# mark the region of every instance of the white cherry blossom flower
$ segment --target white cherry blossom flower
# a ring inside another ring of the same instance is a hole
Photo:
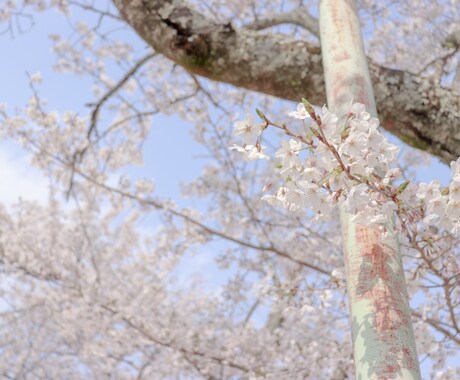
[[[261,132],[262,124],[255,124],[252,115],[247,115],[243,121],[236,121],[234,124],[234,134],[238,136],[242,136],[246,144],[253,146]]]
[[[460,200],[460,178],[456,179],[455,179],[450,183],[449,188],[449,199],[454,200]]]
[[[30,75],[30,81],[33,83],[38,84],[42,83],[43,79],[42,74],[39,72],[37,72]]]
[[[302,167],[302,163],[298,155],[303,148],[301,143],[293,139],[287,141],[282,141],[280,149],[276,152],[275,157],[280,158],[283,166],[282,172],[287,173],[293,169],[296,170],[300,170]]]
[[[452,161],[450,165],[452,173],[452,176],[453,178],[460,177],[460,159],[459,157],[456,161]]]
[[[434,197],[428,202],[427,209],[427,213],[436,215],[440,217],[444,216],[448,199],[448,196],[439,195]]]
[[[450,199],[447,204],[445,208],[445,215],[452,219],[454,221],[460,221],[460,200],[458,200]]]
[[[310,117],[310,116],[305,107],[303,103],[298,103],[296,111],[293,111],[288,114],[289,116],[294,118],[303,120]]]
[[[370,118],[370,114],[366,111],[366,108],[364,104],[359,103],[355,103],[351,105],[350,113],[355,115],[357,119],[365,121],[369,119]]]
[[[260,145],[256,146],[252,145],[246,145],[242,147],[235,144],[233,146],[228,149],[233,150],[235,150],[241,153],[245,154],[248,160],[265,159],[269,160],[269,156],[268,156],[264,153],[263,152],[265,148],[265,147]]]
[[[440,185],[438,181],[432,181],[429,183],[422,183],[418,184],[418,187],[416,195],[418,199],[423,200],[427,202],[436,196],[440,196],[441,194],[439,189]]]
[[[367,152],[368,142],[367,136],[364,132],[352,131],[349,135],[345,141],[339,148],[339,153],[349,157],[356,158],[364,156],[365,152]]]

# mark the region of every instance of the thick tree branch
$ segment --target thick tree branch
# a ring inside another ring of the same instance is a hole
[[[456,73],[454,79],[452,83],[452,89],[455,90],[460,93],[460,61],[457,66]]]
[[[443,44],[445,47],[452,48],[456,48],[456,49],[460,48],[460,29],[456,29],[447,36]]]
[[[325,104],[325,90],[320,49],[306,42],[298,41],[278,34],[260,35],[254,31],[245,29],[237,30],[230,24],[218,24],[195,11],[182,0],[113,0],[124,20],[154,49],[193,73],[207,78],[286,99],[297,101],[303,97],[316,104]],[[416,75],[370,63],[370,69],[380,118],[384,128],[399,137],[408,144],[436,155],[446,162],[456,159],[460,154],[460,94]]]
[[[319,29],[318,20],[309,13],[308,7],[302,6],[291,11],[283,13],[274,13],[269,15],[264,18],[259,19],[250,24],[244,26],[248,29],[257,30],[261,30],[275,26],[283,24],[291,24],[296,25],[305,29],[309,31],[314,35],[318,37],[319,35]]]

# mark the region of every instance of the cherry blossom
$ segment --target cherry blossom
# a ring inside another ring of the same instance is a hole
[[[242,135],[244,140],[246,144],[253,144],[261,132],[261,124],[254,124],[254,120],[253,120],[252,116],[247,116],[244,121],[239,121],[235,122],[234,127],[234,131],[235,135]]]
[[[294,118],[303,120],[310,117],[303,103],[299,103],[297,106],[297,110],[295,111],[290,112],[289,115],[290,116]]]
[[[399,148],[387,141],[377,128],[379,124],[378,119],[370,117],[363,104],[355,103],[350,106],[347,120],[343,128],[338,127],[338,118],[323,107],[319,115],[312,109],[310,110],[317,127],[309,127],[316,139],[310,141],[302,138],[281,141],[281,147],[275,152],[275,157],[280,159],[279,173],[285,184],[272,196],[266,196],[262,198],[275,205],[275,199],[293,212],[308,208],[319,214],[327,214],[331,208],[343,203],[346,210],[354,215],[354,218],[364,224],[388,224],[396,212],[404,219],[407,217],[415,222],[423,219],[427,225],[438,225],[454,233],[458,232],[460,217],[460,205],[459,198],[460,188],[459,159],[451,164],[453,181],[442,193],[438,182],[434,181],[429,184],[423,183],[413,186],[407,180],[397,187],[392,183],[401,176],[399,168],[392,167],[396,164]],[[309,151],[311,155],[302,161],[298,154],[303,151]],[[266,124],[262,130],[273,124],[263,115]],[[286,128],[286,134],[294,135]],[[410,210],[419,210],[414,213]]]
[[[0,374],[7,379],[99,379],[354,379],[344,261],[338,211],[341,206],[363,223],[376,226],[383,236],[394,233],[400,242],[423,378],[454,380],[460,377],[457,363],[459,340],[459,197],[460,169],[455,134],[459,113],[455,87],[459,55],[455,43],[460,17],[457,1],[358,1],[380,118],[373,118],[364,105],[350,101],[346,117],[339,118],[324,105],[326,99],[315,1],[299,6],[299,1],[164,1],[160,2],[33,0],[6,1],[0,8],[1,38],[13,44],[30,35],[48,42],[40,54],[52,54],[53,70],[40,66],[34,55],[25,59],[30,75],[20,72],[29,83],[18,89],[27,99],[21,105],[8,98],[0,99],[0,136],[25,150],[28,163],[41,172],[50,192],[43,203],[20,198],[15,204],[0,204],[1,285],[0,298]],[[186,182],[183,169],[169,171],[167,177],[181,182],[179,187],[164,192],[164,184],[149,167],[168,171],[166,163],[182,161],[178,139],[185,136],[202,149],[195,159],[202,167]],[[452,182],[418,181],[415,175],[432,153],[451,165]],[[157,159],[149,144],[170,115],[184,124]],[[390,142],[381,127],[429,153]],[[250,115],[235,123],[238,114],[257,107],[264,112],[260,122]],[[87,96],[80,104],[60,105],[77,91]],[[135,6],[157,5],[154,12],[135,12]],[[315,106],[285,102],[306,96]],[[157,11],[163,16],[160,28],[151,28]],[[2,188],[16,190],[8,177]]]

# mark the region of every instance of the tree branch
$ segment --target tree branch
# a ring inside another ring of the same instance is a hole
[[[440,322],[434,319],[430,318],[424,318],[422,314],[414,310],[411,311],[411,312],[413,316],[414,316],[429,324],[432,327],[439,332],[443,334],[457,344],[460,345],[460,338],[456,335],[452,333],[447,329],[441,326]]]
[[[46,154],[54,160],[71,168],[73,174],[77,174],[89,182],[113,193],[136,202],[141,205],[150,206],[155,209],[164,211],[189,223],[199,228],[204,232],[213,236],[217,236],[223,239],[237,244],[241,246],[264,252],[271,252],[290,261],[294,262],[299,265],[313,270],[329,277],[332,277],[331,271],[293,256],[279,249],[271,243],[266,245],[259,245],[228,235],[224,232],[213,228],[204,224],[181,211],[167,206],[152,198],[141,198],[129,192],[121,190],[117,188],[96,180],[79,169],[74,161],[70,161],[64,160],[49,152],[46,148],[33,143],[29,139],[29,142],[37,147],[44,154]]]
[[[140,198],[135,195],[100,182],[96,181],[79,170],[75,169],[75,172],[87,180],[111,192],[132,200],[140,204],[150,206],[156,209],[164,211],[196,226],[206,233],[213,236],[217,236],[223,239],[237,244],[241,246],[253,249],[259,251],[271,252],[275,254],[299,265],[313,270],[324,275],[331,277],[331,272],[326,269],[319,266],[297,258],[277,248],[272,243],[265,246],[254,244],[232,236],[228,235],[224,232],[210,227],[191,217],[185,213],[175,209],[168,207],[151,198],[145,199]]]
[[[252,23],[245,26],[245,28],[253,30],[261,30],[275,26],[283,24],[291,24],[296,25],[303,28],[307,30],[317,37],[319,36],[319,29],[318,20],[310,14],[307,6],[303,6],[284,13],[278,13],[270,14],[265,18],[257,20]]]
[[[95,103],[88,104],[88,106],[92,106],[94,108],[91,114],[91,119],[90,126],[87,133],[88,140],[96,129],[96,128],[100,111],[104,104],[117,92],[123,87],[126,83],[139,69],[143,65],[149,60],[154,57],[157,53],[150,52],[136,62],[134,66],[129,70],[125,74],[121,79],[104,94],[100,100]]]
[[[151,341],[155,344],[159,346],[171,349],[182,354],[187,361],[189,361],[188,356],[195,356],[215,362],[221,365],[226,365],[232,368],[245,372],[251,372],[251,369],[245,366],[223,357],[219,357],[214,355],[201,352],[195,349],[190,350],[179,346],[172,342],[166,342],[161,340],[157,338],[153,335],[149,333],[149,331],[141,325],[137,324],[130,319],[122,315],[118,311],[113,309],[109,306],[100,304],[100,307],[106,310],[115,315],[120,315],[123,321],[130,327],[137,331],[146,338]]]
[[[295,101],[305,97],[311,102],[320,105],[325,103],[325,89],[320,48],[279,34],[259,35],[256,31],[245,29],[235,29],[231,23],[219,24],[195,11],[183,0],[157,0],[143,1],[113,0],[124,20],[151,46],[157,51],[193,73],[217,81]],[[460,115],[460,95],[425,78],[403,71],[390,69],[370,62],[370,68],[379,114],[383,127],[410,145],[429,152],[448,162],[460,156],[460,134],[458,130]]]
[[[460,61],[457,66],[456,73],[453,80],[452,85],[452,89],[458,91],[456,92],[460,93]]]

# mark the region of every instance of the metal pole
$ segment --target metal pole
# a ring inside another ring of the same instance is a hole
[[[341,217],[344,253],[347,272],[347,284],[354,352],[356,380],[409,379],[420,380],[421,378],[401,257],[398,240],[391,232],[384,236],[378,228],[358,225],[351,220],[351,216],[341,209]],[[328,104],[330,110],[340,117],[345,115],[351,101],[365,104],[372,116],[377,115],[374,97],[362,41],[359,20],[354,0],[320,0],[320,36]]]

